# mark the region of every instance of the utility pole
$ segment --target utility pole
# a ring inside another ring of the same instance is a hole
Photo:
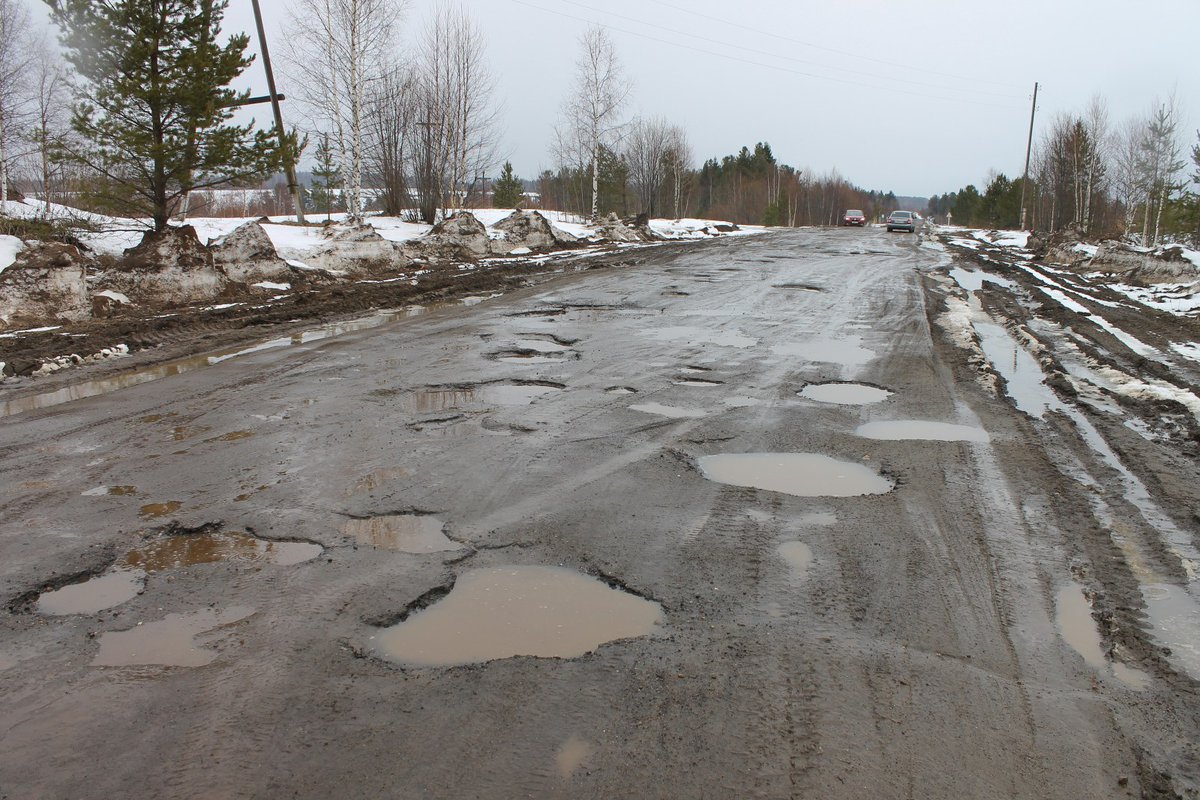
[[[1025,146],[1025,178],[1021,178],[1021,230],[1025,230],[1025,193],[1030,185],[1030,155],[1033,150],[1033,115],[1038,113],[1038,85],[1036,81],[1033,84],[1033,106],[1030,110],[1030,138]]]
[[[279,101],[281,97],[277,92],[272,69],[259,0],[251,0],[256,22],[258,37],[266,75],[268,90],[284,163],[284,168],[289,190],[295,207],[297,223],[305,224],[302,200],[291,149],[285,131]]]

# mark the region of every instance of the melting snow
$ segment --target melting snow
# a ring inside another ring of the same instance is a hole
[[[0,235],[0,272],[12,265],[15,261],[17,253],[24,247],[23,242],[17,237],[5,235]]]

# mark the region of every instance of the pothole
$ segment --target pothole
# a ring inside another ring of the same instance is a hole
[[[607,394],[622,395],[635,394],[638,390],[634,388],[626,386],[611,386],[604,390]]]
[[[492,360],[508,363],[537,364],[558,363],[564,360],[564,354],[556,352],[547,352],[539,350],[523,348],[512,348],[489,353],[485,356]]]
[[[138,571],[121,570],[108,572],[40,594],[33,608],[40,614],[55,616],[93,613],[122,604],[136,596],[143,590],[145,573]]]
[[[823,403],[845,405],[864,405],[878,403],[890,397],[893,393],[884,389],[864,384],[848,382],[827,382],[829,383],[807,384],[798,394],[803,397]]]
[[[708,415],[705,410],[670,406],[659,403],[642,403],[628,406],[632,410],[676,419],[695,418],[700,418]]]
[[[471,570],[461,575],[445,597],[374,636],[374,651],[384,658],[412,666],[455,666],[520,656],[555,658],[577,658],[608,642],[652,634],[663,621],[661,606],[568,568],[540,566],[506,566]]]
[[[441,387],[427,387],[409,393],[400,398],[401,405],[407,411],[414,413],[433,413],[467,408],[484,404],[507,405],[528,405],[541,396],[560,391],[566,387],[560,383],[533,380],[529,381],[499,381],[472,385]]]
[[[676,385],[695,387],[712,387],[724,385],[723,381],[700,378],[681,378],[672,382]]]
[[[353,538],[360,544],[378,548],[418,554],[454,551],[465,549],[464,545],[448,538],[443,532],[445,523],[436,517],[428,514],[399,514],[350,520],[341,526],[342,533]]]
[[[990,437],[986,430],[973,426],[926,420],[889,420],[865,423],[856,429],[855,434],[861,437],[878,440],[921,440],[989,442]]]
[[[743,454],[722,454],[700,457],[699,466],[704,476],[710,480],[731,485],[761,489],[806,497],[840,497],[890,493],[895,484],[889,479],[858,463],[837,460],[821,454],[805,453],[748,453]]]
[[[222,610],[206,609],[194,612],[168,615],[162,620],[141,624],[126,631],[108,632],[102,634],[99,641],[100,649],[92,662],[92,666],[107,666],[112,667],[150,665],[181,667],[194,667],[209,664],[219,655],[217,651],[198,645],[196,637],[209,631],[241,621],[255,613],[254,609],[246,607],[233,607]]]

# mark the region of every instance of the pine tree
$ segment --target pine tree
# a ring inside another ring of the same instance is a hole
[[[233,104],[250,93],[237,94],[228,86],[253,60],[245,55],[248,37],[237,33],[223,47],[216,42],[228,0],[46,0],[59,28],[66,55],[80,78],[72,122],[79,141],[67,147],[64,157],[95,170],[104,180],[94,199],[120,214],[152,218],[156,232],[164,230],[178,201],[191,190],[235,182],[261,181],[281,165],[281,149],[269,132],[253,131],[253,122],[243,126],[228,124]],[[300,149],[293,135],[290,147]]]
[[[493,208],[518,208],[522,202],[524,186],[521,180],[515,176],[510,162],[505,162],[500,176],[493,184]]]
[[[341,185],[341,171],[336,162],[334,151],[330,145],[329,134],[323,134],[317,145],[315,152],[316,165],[312,172],[313,177],[312,196],[314,207],[318,211],[324,208],[328,220],[337,202],[337,197],[333,187]]]

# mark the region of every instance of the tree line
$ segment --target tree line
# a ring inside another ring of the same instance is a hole
[[[941,218],[951,214],[954,224],[1017,229],[1022,223],[1022,198],[1024,194],[1026,227],[1051,232],[1071,228],[1083,236],[1098,238],[1126,238],[1151,247],[1169,239],[1186,240],[1200,246],[1200,131],[1187,159],[1178,105],[1174,97],[1155,102],[1147,112],[1113,125],[1103,99],[1096,96],[1082,113],[1059,113],[1039,139],[1031,159],[1028,185],[1022,177],[1011,179],[1002,173],[990,176],[982,194],[973,184],[929,200],[929,213]]]
[[[604,27],[592,26],[581,38],[571,87],[561,101],[551,152],[556,167],[523,181],[507,161],[497,175],[500,133],[494,81],[486,61],[485,35],[461,5],[438,6],[408,47],[401,47],[403,0],[295,0],[276,54],[288,77],[287,96],[301,106],[304,125],[284,131],[235,122],[234,110],[250,98],[228,88],[252,63],[247,34],[219,37],[228,0],[44,0],[58,29],[60,49],[35,33],[22,0],[0,0],[0,200],[16,185],[41,198],[123,216],[150,219],[157,230],[203,205],[212,208],[220,187],[258,187],[303,152],[312,172],[304,199],[309,213],[344,213],[353,224],[369,209],[431,222],[458,208],[493,202],[501,207],[541,204],[595,219],[603,214],[716,217],[742,223],[781,225],[837,224],[846,208],[860,208],[872,216],[897,207],[894,194],[860,190],[834,171],[820,175],[780,163],[766,142],[697,166],[685,129],[662,117],[627,115],[632,84]],[[279,210],[282,192],[243,195],[232,207]]]

